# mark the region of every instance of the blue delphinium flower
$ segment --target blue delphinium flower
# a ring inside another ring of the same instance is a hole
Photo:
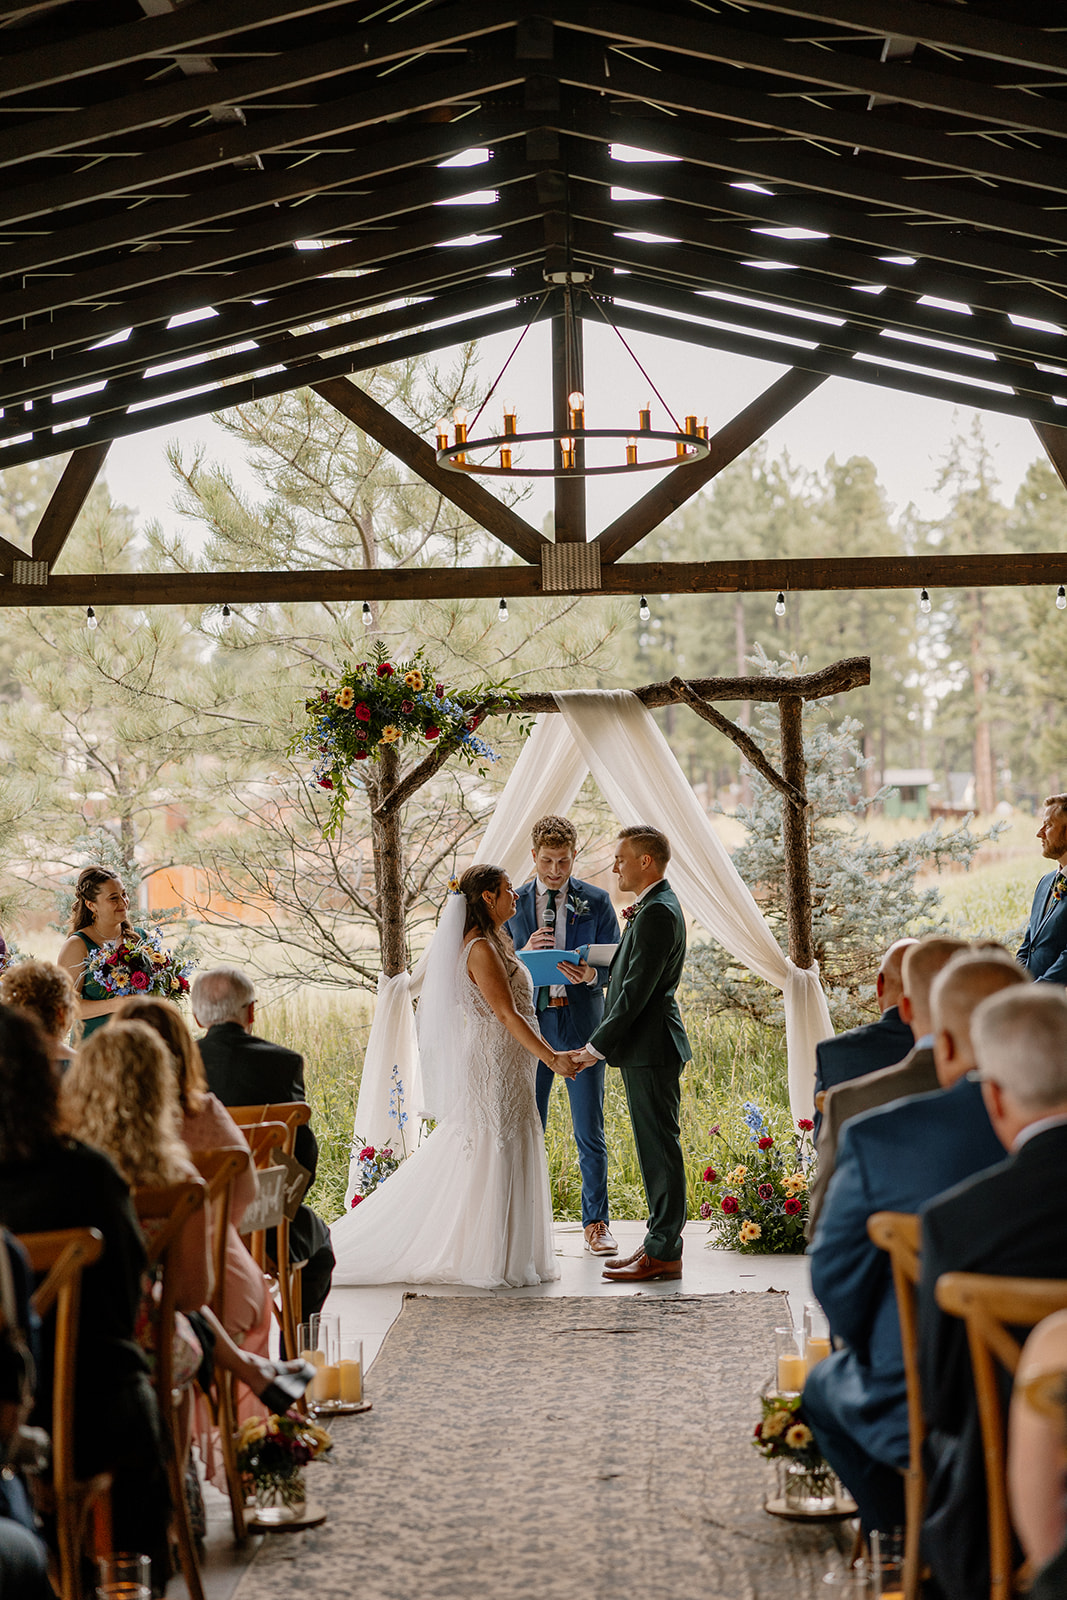
[[[750,1132],[750,1142],[756,1143],[766,1130],[766,1124],[762,1111],[755,1102],[744,1102],[743,1109],[743,1119]]]

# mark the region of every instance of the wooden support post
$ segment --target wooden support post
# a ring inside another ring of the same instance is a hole
[[[371,793],[371,830],[373,859],[379,914],[379,928],[383,970],[386,977],[395,977],[408,968],[405,907],[403,839],[400,808],[381,813],[375,805],[397,785],[400,761],[396,748],[388,745],[381,750],[377,780],[369,778],[375,792]]]
[[[574,315],[571,289],[567,288],[563,313],[553,317],[551,322],[553,428],[557,435],[566,436],[569,423],[568,394],[574,390],[582,390],[583,376],[582,320]],[[554,535],[556,543],[587,541],[585,479],[580,477],[566,478],[556,477],[554,481]],[[574,441],[575,462],[578,467],[584,466],[584,441]],[[558,443],[554,447],[556,471],[562,467],[562,454]]]
[[[810,968],[814,962],[814,947],[812,930],[812,905],[806,813],[789,804],[782,808],[789,957],[798,968]],[[803,701],[799,695],[789,695],[780,700],[781,760],[782,774],[791,785],[806,795],[806,764],[803,747],[802,724]]]

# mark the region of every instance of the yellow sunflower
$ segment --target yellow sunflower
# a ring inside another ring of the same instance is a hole
[[[353,688],[346,685],[341,688],[335,695],[335,703],[342,709],[348,709],[353,705],[355,697]]]
[[[413,669],[404,674],[403,680],[404,684],[412,689],[416,692],[421,692],[424,687],[424,679],[422,673],[417,669]]]
[[[383,745],[390,744],[397,741],[401,736],[400,729],[393,725],[388,725],[383,728],[379,743]]]
[[[810,1429],[800,1422],[793,1424],[785,1434],[785,1442],[788,1447],[795,1450],[801,1450],[810,1444],[813,1436]]]
[[[745,1221],[741,1226],[739,1233],[739,1238],[741,1243],[753,1242],[761,1237],[762,1230],[761,1225],[751,1221]]]

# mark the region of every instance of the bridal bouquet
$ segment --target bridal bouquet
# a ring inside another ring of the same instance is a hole
[[[710,1163],[703,1171],[703,1180],[711,1189],[712,1199],[701,1204],[700,1216],[710,1222],[720,1244],[749,1254],[804,1253],[809,1200],[808,1193],[813,1164],[812,1121],[799,1119],[795,1130],[781,1143],[774,1137],[758,1104],[746,1101],[743,1111],[751,1148],[742,1155],[733,1149],[717,1124],[710,1130],[734,1165],[721,1171]]]
[[[472,765],[497,759],[497,754],[476,732],[487,705],[512,702],[516,692],[502,685],[482,684],[470,690],[451,690],[442,682],[421,647],[409,659],[394,661],[379,642],[365,661],[349,666],[305,702],[305,720],[289,746],[289,753],[301,752],[312,757],[314,779],[318,786],[332,792],[331,813],[325,836],[335,835],[343,820],[350,779],[361,763],[380,760],[383,751],[392,747],[450,748]]]
[[[135,932],[90,951],[85,960],[84,973],[101,987],[109,998],[125,997],[131,994],[179,999],[189,991],[189,975],[194,965],[165,949],[159,929],[153,929],[143,933]]]

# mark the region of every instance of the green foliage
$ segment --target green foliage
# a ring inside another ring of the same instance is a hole
[[[871,796],[863,792],[863,775],[867,762],[859,746],[859,725],[847,716],[834,728],[822,720],[818,706],[804,705],[803,730],[807,774],[809,854],[815,954],[836,1026],[849,1026],[858,1020],[884,949],[904,933],[928,933],[944,926],[937,886],[918,887],[919,872],[951,863],[969,864],[982,843],[1000,831],[996,825],[988,834],[974,834],[967,821],[946,829],[939,821],[919,835],[882,844],[860,828],[860,821],[886,791]],[[747,831],[745,841],[732,855],[742,879],[754,889],[763,913],[784,951],[787,947],[782,795],[757,773],[752,771],[753,804],[739,807],[736,815]],[[714,943],[691,947],[687,970],[690,985],[703,1002],[718,1010],[740,1010],[761,1021],[783,1021],[781,997]],[[778,712],[772,704],[763,710],[753,736],[774,764],[778,764]],[[773,662],[758,649],[753,661],[762,675],[796,675],[808,666],[795,656]]]

